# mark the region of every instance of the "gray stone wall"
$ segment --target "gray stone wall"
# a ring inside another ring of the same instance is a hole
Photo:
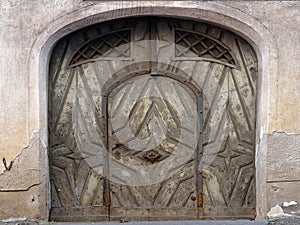
[[[0,0],[0,151],[0,159],[5,158],[7,163],[0,163],[0,218],[17,217],[25,217],[29,220],[47,220],[49,207],[47,139],[47,67],[52,48],[58,39],[71,32],[88,25],[115,18],[137,15],[153,15],[181,17],[210,22],[226,28],[240,35],[251,43],[258,54],[260,75],[257,120],[257,155],[256,159],[257,173],[257,218],[264,218],[270,207],[285,201],[295,200],[299,202],[300,180],[300,152],[299,145],[300,123],[300,25],[300,1],[294,1],[177,1],[123,1],[125,2],[66,0],[55,1],[39,0]],[[12,161],[12,167],[8,169]]]

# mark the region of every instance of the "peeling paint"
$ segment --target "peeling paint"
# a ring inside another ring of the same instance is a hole
[[[18,161],[20,157],[23,153],[23,151],[27,150],[36,138],[37,135],[38,137],[38,139],[41,139],[40,134],[40,133],[44,134],[45,133],[44,130],[46,129],[42,129],[41,133],[40,131],[36,129],[31,132],[31,136],[28,144],[23,148],[21,150],[14,159],[9,162],[8,162],[4,156],[3,158],[1,161],[4,161],[5,158],[5,162],[1,163],[0,174],[0,176],[6,171],[11,169],[12,168],[8,169],[12,163],[13,164]],[[39,141],[41,145],[45,148],[47,148],[47,140],[46,142],[44,137],[42,140],[40,140]],[[13,166],[12,164],[11,168]]]
[[[47,154],[41,154],[41,152],[46,152],[45,144],[40,140],[42,131],[36,130],[32,130],[31,137],[29,143],[26,148],[23,148],[16,158],[12,161],[13,165],[10,170],[5,170],[0,176],[0,217],[14,220],[19,220],[19,218],[30,218],[30,220],[37,220],[41,221],[48,219],[48,212],[47,207],[49,204],[49,199],[47,198],[48,188],[48,161],[44,160]],[[7,207],[5,206],[13,206],[14,207]]]
[[[23,191],[27,190],[31,187],[39,184],[38,171],[39,173],[39,161],[38,156],[39,156],[38,152],[40,148],[39,133],[37,130],[32,132],[31,138],[29,143],[26,148],[22,149],[18,156],[8,164],[6,161],[6,167],[12,163],[11,167],[8,171],[8,168],[0,174],[0,192],[5,191]]]

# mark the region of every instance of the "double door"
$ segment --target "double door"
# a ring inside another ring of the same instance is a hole
[[[58,43],[54,50],[50,64],[49,79],[49,113],[51,204],[50,220],[61,221],[155,220],[171,220],[221,218],[253,218],[255,203],[254,160],[256,77],[257,62],[254,51],[244,40],[229,32],[213,26],[197,22],[162,18],[137,18],[110,22],[97,25],[75,32]]]

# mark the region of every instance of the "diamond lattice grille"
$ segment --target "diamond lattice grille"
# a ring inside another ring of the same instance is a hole
[[[196,54],[199,58],[200,57],[219,60],[224,63],[235,65],[234,59],[229,50],[226,46],[221,44],[220,41],[215,40],[205,35],[180,30],[176,30],[175,34],[176,52],[176,57],[191,57]]]
[[[74,55],[70,63],[71,66],[83,62],[99,58],[100,57],[130,57],[130,44],[129,46],[130,39],[130,30],[123,30],[120,31],[101,36],[87,43],[78,50]]]

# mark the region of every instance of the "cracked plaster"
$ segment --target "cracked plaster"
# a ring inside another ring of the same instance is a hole
[[[19,155],[14,160],[10,170],[5,170],[0,176],[0,214],[1,218],[18,217],[24,217],[39,220],[44,220],[48,213],[42,214],[40,213],[44,211],[41,206],[44,205],[44,209],[47,204],[47,177],[46,179],[48,166],[44,165],[45,170],[42,172],[40,166],[43,161],[40,156],[40,152],[46,150],[41,143],[39,131],[34,131],[27,147],[23,149]]]

